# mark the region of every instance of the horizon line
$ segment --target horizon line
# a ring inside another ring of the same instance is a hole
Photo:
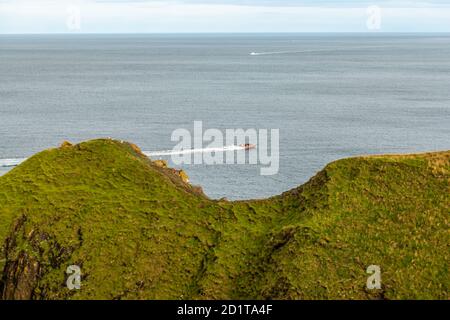
[[[207,31],[203,32],[53,32],[31,33],[26,32],[20,33],[0,33],[0,36],[7,35],[69,35],[73,36],[80,35],[192,35],[197,34],[201,35],[226,34],[233,34],[238,35],[249,34],[247,35],[256,34],[361,34],[370,35],[393,34],[450,34],[450,31],[375,31],[340,31],[336,32],[330,31],[286,31],[272,32],[268,31],[246,32],[210,32]]]

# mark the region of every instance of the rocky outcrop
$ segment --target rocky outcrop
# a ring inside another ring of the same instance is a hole
[[[167,161],[163,160],[157,160],[153,161],[153,163],[154,164],[159,167],[162,168],[168,168],[168,164]]]
[[[132,143],[128,143],[132,150],[136,152],[137,154],[142,155],[143,155],[142,151],[137,145]]]
[[[63,141],[60,147],[63,148],[68,148],[73,146],[72,143],[71,143],[68,141]]]
[[[184,170],[179,170],[178,173],[180,177],[184,183],[189,183],[190,179],[189,181],[189,176],[187,174]]]

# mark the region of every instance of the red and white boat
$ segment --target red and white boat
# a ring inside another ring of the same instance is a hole
[[[241,144],[240,147],[244,148],[246,150],[255,149],[256,147],[256,145],[252,144]]]

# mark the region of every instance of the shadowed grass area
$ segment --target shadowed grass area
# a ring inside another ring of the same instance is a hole
[[[450,151],[418,155],[362,157],[341,160],[330,164],[303,186],[267,200],[230,202],[210,200],[197,188],[185,183],[175,170],[158,166],[140,153],[139,149],[131,144],[110,140],[94,140],[74,146],[68,145],[40,153],[0,178],[0,242],[4,244],[0,252],[0,268],[3,272],[0,293],[4,298],[83,299],[318,299],[358,299],[449,298],[448,248],[450,244],[449,222],[450,204]],[[82,270],[82,290],[69,291],[65,285],[66,269],[70,265],[79,265]],[[366,290],[366,268],[374,263],[382,269],[382,290]]]

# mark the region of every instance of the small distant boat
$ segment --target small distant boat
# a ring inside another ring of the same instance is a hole
[[[240,147],[244,148],[246,150],[255,149],[256,147],[256,145],[252,144],[248,144],[249,143],[245,144],[241,144]]]
[[[255,56],[259,54],[255,52],[251,52],[250,55]]]

